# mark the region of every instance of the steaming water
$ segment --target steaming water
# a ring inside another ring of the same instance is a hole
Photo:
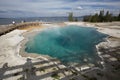
[[[51,57],[59,59],[61,61],[66,64],[75,63],[77,63],[84,64],[86,61],[92,63],[97,63],[95,62],[99,60],[98,54],[97,56],[96,51],[95,45],[104,40],[102,39],[106,37],[106,35],[98,32],[95,28],[91,28],[79,26],[68,26],[64,27],[56,27],[49,29],[44,30],[29,40],[26,45],[26,49],[25,50],[29,53],[36,53],[46,55],[52,56]],[[85,60],[86,59],[88,60]]]

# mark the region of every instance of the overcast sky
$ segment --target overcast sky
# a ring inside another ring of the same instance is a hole
[[[108,10],[115,14],[118,14],[120,11],[120,0],[0,0],[0,17],[36,17],[53,16],[67,16],[69,11],[70,12],[73,11],[75,16],[81,16],[89,14],[91,14],[99,12],[99,11],[104,9],[105,11]]]

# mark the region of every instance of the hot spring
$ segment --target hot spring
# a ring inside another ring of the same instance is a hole
[[[26,44],[26,46],[25,51],[29,53],[35,53],[40,54],[47,55],[51,57],[59,59],[62,63],[67,64],[76,63],[80,64],[91,63],[96,64],[100,59],[97,53],[95,45],[96,45],[102,41],[104,40],[104,38],[108,35],[103,34],[99,32],[94,28],[79,26],[71,25],[73,26],[58,27],[54,27],[46,29],[42,31],[41,31],[33,37],[29,38],[29,40]]]

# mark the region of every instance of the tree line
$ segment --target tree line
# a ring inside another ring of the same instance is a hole
[[[97,13],[93,15],[84,16],[83,19],[83,21],[90,22],[109,22],[116,21],[120,21],[120,12],[117,16],[113,16],[108,10],[105,14],[104,10],[101,10],[98,15],[98,13]]]

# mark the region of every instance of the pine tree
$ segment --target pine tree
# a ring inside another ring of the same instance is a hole
[[[70,12],[68,18],[69,21],[73,21],[73,14],[74,13]]]
[[[89,22],[92,22],[92,15],[90,15],[88,19]]]
[[[94,15],[94,20],[95,22],[99,22],[99,17],[97,13]]]
[[[109,11],[107,11],[105,17],[105,21],[108,22],[109,22],[110,17],[108,16],[110,16]]]
[[[99,15],[99,19],[100,21],[98,22],[104,22],[104,10],[101,10]]]
[[[117,20],[120,21],[120,12],[118,16],[117,15]]]
[[[104,16],[104,10],[101,11],[100,12],[98,16],[98,14],[86,16],[85,15],[83,19],[84,21],[93,22],[107,22],[116,21],[120,21],[120,12],[118,16],[113,16],[108,10]]]

